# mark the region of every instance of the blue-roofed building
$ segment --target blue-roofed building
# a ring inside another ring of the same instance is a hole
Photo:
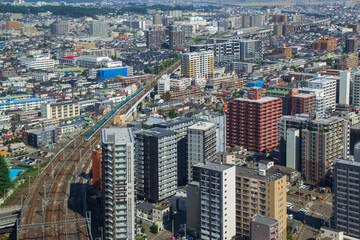
[[[121,76],[128,76],[129,72],[127,67],[123,67],[119,68],[99,69],[97,71],[97,76],[102,79],[107,79],[116,77],[120,75]]]
[[[247,87],[258,87],[262,88],[264,83],[266,83],[266,81],[258,80],[250,82],[247,83]]]

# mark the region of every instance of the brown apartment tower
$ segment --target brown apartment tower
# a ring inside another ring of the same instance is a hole
[[[268,97],[261,97],[261,89],[248,89],[248,98],[238,98],[228,104],[227,121],[227,146],[241,146],[251,151],[260,152],[266,152],[275,149],[278,145],[278,123],[282,113],[282,102],[280,98]]]

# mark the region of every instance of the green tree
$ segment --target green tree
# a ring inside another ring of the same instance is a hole
[[[145,231],[145,227],[143,225],[141,228],[141,233],[143,233],[144,235]]]
[[[0,156],[0,193],[3,193],[6,188],[7,190],[10,186],[9,170],[6,162],[3,156]]]
[[[177,115],[177,114],[174,109],[171,109],[169,112],[169,118],[171,118],[171,119],[176,117]]]
[[[151,232],[155,234],[157,234],[159,230],[158,226],[159,225],[155,224],[151,226]]]

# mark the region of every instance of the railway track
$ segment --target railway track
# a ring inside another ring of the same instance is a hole
[[[34,183],[34,190],[27,197],[25,204],[30,206],[23,210],[22,218],[20,222],[20,226],[32,226],[28,228],[20,231],[17,239],[90,239],[87,227],[85,223],[79,221],[69,225],[62,225],[58,222],[70,221],[73,219],[84,219],[86,215],[83,203],[82,189],[77,189],[75,196],[70,196],[71,184],[76,187],[82,188],[87,182],[88,178],[86,177],[89,173],[91,166],[90,158],[93,147],[100,143],[101,138],[100,129],[111,126],[113,116],[117,114],[124,114],[148,92],[156,86],[158,80],[162,75],[171,73],[181,65],[179,60],[159,75],[152,81],[147,83],[144,87],[145,90],[131,99],[112,115],[110,121],[100,127],[91,137],[88,141],[84,141],[91,130],[85,132],[74,139],[57,154],[52,161],[43,171]],[[48,223],[45,227],[41,223]],[[71,204],[73,209],[69,209]]]

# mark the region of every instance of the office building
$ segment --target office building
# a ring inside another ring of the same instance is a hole
[[[51,34],[56,35],[65,35],[69,33],[70,25],[70,21],[67,21],[59,20],[55,22],[51,25]]]
[[[104,219],[104,239],[108,239],[131,240],[136,238],[135,231],[135,194],[134,171],[134,141],[131,130],[130,128],[108,128],[102,130],[102,187],[102,199]]]
[[[136,184],[136,188],[138,199],[146,199],[147,201],[156,203],[170,197],[175,194],[177,187],[177,152],[176,133],[162,128],[154,128],[149,130],[141,130],[134,132],[136,141],[135,148]]]
[[[285,144],[286,151],[286,155],[285,166],[289,168],[295,169],[296,171],[301,172],[301,154],[300,135],[300,131],[299,129],[291,128],[287,128],[286,133],[286,146]]]
[[[189,127],[187,131],[188,139],[188,181],[191,182],[192,180],[192,166],[198,163],[210,161],[214,161],[216,158],[215,154],[216,152],[216,126],[214,123],[206,122],[201,121]]]
[[[324,90],[325,108],[325,113],[328,112],[326,111],[331,112],[335,111],[336,99],[336,91],[337,79],[330,76],[325,76],[327,77],[321,76],[322,77],[318,76],[319,77],[314,78],[314,80],[308,82],[308,87],[311,88],[318,89],[322,89]]]
[[[278,221],[274,219],[259,215],[256,215],[252,218],[251,223],[251,239],[272,240],[277,240],[279,237],[279,230]]]
[[[347,38],[345,42],[345,47],[344,52],[347,53],[357,53],[358,51],[358,39],[356,38]]]
[[[99,149],[97,149],[92,151],[92,170],[93,184],[93,188],[98,191],[101,191],[102,189],[102,170],[101,166],[102,162],[102,151]]]
[[[278,145],[278,121],[282,114],[282,104],[280,98],[268,97],[261,97],[261,89],[248,89],[248,98],[238,98],[233,101],[228,103],[227,122],[227,146],[241,146],[250,151],[261,152],[266,152],[275,149]]]
[[[287,200],[287,194],[286,189],[287,179],[286,175],[279,173],[276,169],[272,168],[270,163],[265,163],[259,162],[259,170],[241,166],[236,166],[236,235],[246,239],[259,239],[257,238],[251,238],[251,224],[252,218],[256,215],[272,218],[278,222],[278,240],[286,240],[287,212],[286,206]]]
[[[340,72],[339,93],[339,104],[344,105],[349,105],[350,103],[350,80],[351,76],[349,71],[344,71]]]
[[[169,48],[172,49],[176,49],[183,45],[185,42],[185,32],[184,32],[181,30],[172,30],[174,31],[169,31]]]
[[[241,16],[242,18],[242,28],[247,28],[251,26],[251,19],[250,15],[243,15]]]
[[[163,45],[166,41],[166,34],[164,30],[150,30],[145,32],[146,34],[146,47],[151,49],[162,48]]]
[[[78,116],[80,115],[80,111],[79,102],[66,101],[64,102],[46,103],[41,106],[41,116],[42,116],[48,119],[56,118],[60,119],[64,119],[73,117]]]
[[[109,63],[110,65],[109,66],[113,67],[113,61],[110,57],[106,57],[94,55],[83,55],[76,58],[76,63],[79,67],[90,68],[97,68],[107,66]],[[117,66],[115,67],[120,67],[118,66],[122,64],[115,62]]]
[[[294,88],[289,91],[288,100],[288,115],[292,115],[305,113],[316,112],[316,95],[314,94],[299,94],[299,89]]]
[[[353,161],[338,159],[334,160],[335,165],[333,182],[334,186],[334,207],[333,224],[335,229],[342,231],[347,235],[356,238],[360,237],[360,213],[359,209],[360,187],[359,183],[360,175],[360,163],[358,158]]]
[[[183,54],[182,53],[181,60],[181,72],[184,77],[189,77],[194,78],[192,77],[201,78],[212,78],[214,73],[214,52],[212,51],[205,51],[203,52],[194,52]]]
[[[172,131],[176,133],[177,151],[177,168],[178,186],[184,186],[188,181],[188,148],[188,127],[194,124],[192,118],[186,118],[178,117],[158,124],[154,124],[155,127],[163,128]]]
[[[337,47],[337,40],[335,38],[329,39],[325,39],[325,37],[324,36],[321,40],[315,41],[315,42],[311,44],[311,49],[319,51],[325,50],[326,51],[335,51]]]
[[[248,61],[252,62],[263,59],[263,52],[262,41],[260,40],[244,40],[240,41],[240,60],[243,61]]]
[[[89,32],[90,36],[97,37],[107,37],[108,35],[108,24],[106,22],[98,21],[92,21],[94,22],[90,22],[89,27]]]
[[[282,162],[288,163],[288,167],[298,166],[298,156],[301,155],[301,171],[302,177],[307,183],[316,185],[317,184],[324,183],[329,180],[330,173],[332,169],[332,160],[335,158],[344,158],[345,138],[345,122],[343,118],[339,117],[332,117],[324,119],[320,119],[314,114],[301,114],[293,116],[283,116],[280,120],[279,126],[280,142],[280,152]],[[299,143],[296,139],[298,134],[300,138],[300,150],[298,145]],[[288,144],[287,136],[291,137]],[[294,130],[299,130],[299,133],[298,133]],[[289,131],[293,131],[292,135]],[[292,151],[301,151],[299,152],[293,152]]]
[[[354,127],[355,130],[358,123],[359,125],[360,121],[360,116],[358,115],[354,112],[347,111],[343,111],[340,115],[340,117],[344,119],[344,135],[345,133],[344,140],[344,159],[349,159],[350,157],[351,149],[351,129]],[[353,155],[353,151],[352,153],[351,155]]]
[[[199,168],[200,172],[200,205],[201,203],[200,212],[200,238],[203,240],[219,239],[226,240],[230,240],[236,235],[235,198],[235,166],[226,165],[209,162]]]

